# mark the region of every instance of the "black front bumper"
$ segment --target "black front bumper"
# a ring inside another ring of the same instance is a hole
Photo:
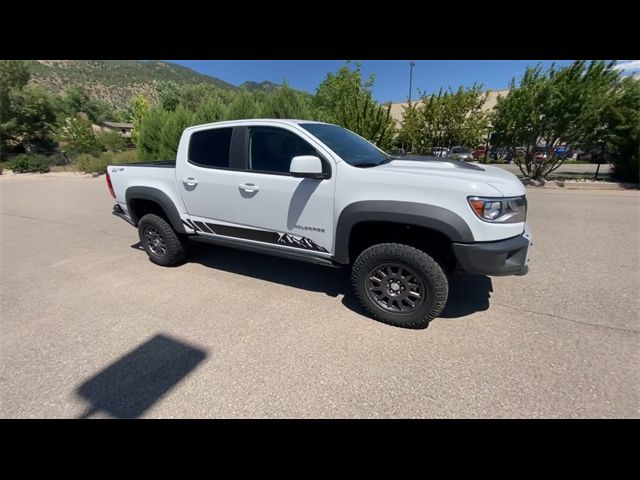
[[[487,242],[466,244],[454,243],[452,247],[460,270],[471,273],[497,276],[512,275],[525,275],[528,271],[528,250],[531,243],[529,238],[524,234],[510,239],[494,242]]]

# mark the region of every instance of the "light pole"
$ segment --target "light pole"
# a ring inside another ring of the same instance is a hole
[[[409,89],[409,93],[408,100],[410,104],[411,102],[412,82],[412,76],[413,68],[415,65],[415,64],[412,60],[410,63],[410,74]]]

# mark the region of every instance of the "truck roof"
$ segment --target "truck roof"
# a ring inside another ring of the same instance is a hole
[[[280,124],[297,125],[301,123],[327,124],[326,122],[322,122],[310,120],[298,119],[287,119],[265,118],[254,118],[252,119],[247,119],[223,121],[205,124],[193,125],[184,130],[188,130],[198,128],[205,126],[218,126],[229,125],[227,126],[241,125],[249,123],[267,123]]]

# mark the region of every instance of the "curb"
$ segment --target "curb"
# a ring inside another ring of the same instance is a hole
[[[544,181],[526,180],[520,179],[525,187],[530,188],[560,189],[569,190],[638,190],[640,187],[638,184],[597,181],[593,182],[581,182],[557,180]]]

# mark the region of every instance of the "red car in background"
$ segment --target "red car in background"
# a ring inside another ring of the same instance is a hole
[[[474,159],[478,160],[479,159],[484,158],[486,152],[488,156],[488,153],[486,147],[479,147],[472,151],[472,155]]]

